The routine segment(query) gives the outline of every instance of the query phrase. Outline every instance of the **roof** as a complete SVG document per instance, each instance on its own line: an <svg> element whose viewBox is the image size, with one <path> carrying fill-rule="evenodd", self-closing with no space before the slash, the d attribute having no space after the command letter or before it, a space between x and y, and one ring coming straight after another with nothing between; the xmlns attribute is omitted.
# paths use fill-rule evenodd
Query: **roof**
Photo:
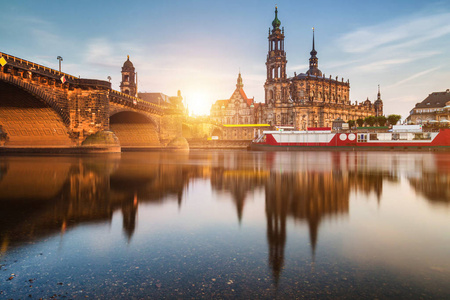
<svg viewBox="0 0 450 300"><path fill-rule="evenodd" d="M264 103L258 102L254 102L254 106L255 108L259 108L261 106L262 107L266 104Z"/></svg>
<svg viewBox="0 0 450 300"><path fill-rule="evenodd" d="M331 75L330 77L318 76L311 74L310 75L303 73L301 73L289 78L289 80L304 79L311 78L322 79L326 81L332 81L339 83L343 83L347 84L349 82L345 81L341 81L331 78Z"/></svg>
<svg viewBox="0 0 450 300"><path fill-rule="evenodd" d="M162 93L138 93L138 98L142 99L147 102L155 103L156 104L160 104L161 100L163 102L168 102L170 97Z"/></svg>
<svg viewBox="0 0 450 300"><path fill-rule="evenodd" d="M231 100L217 100L215 103L215 105L217 105L221 107L223 106L227 106L230 101Z"/></svg>
<svg viewBox="0 0 450 300"><path fill-rule="evenodd" d="M254 105L254 98L247 98L247 97L243 89L241 87L238 92L239 92L239 94L244 100L247 104L249 106L251 106L253 103ZM220 107L225 106L223 107L227 107L231 100L231 96L230 99L224 100L218 100L212 105L217 105ZM236 93L236 89L235 92L232 94Z"/></svg>
<svg viewBox="0 0 450 300"><path fill-rule="evenodd" d="M239 92L240 94L247 103L248 106L249 104L249 106L253 103L253 99L251 99L247 98L247 97L243 89L241 89L243 88L239 89Z"/></svg>
<svg viewBox="0 0 450 300"><path fill-rule="evenodd" d="M134 70L134 67L131 61L129 60L129 56L127 56L127 60L125 61L123 65L123 69L131 69L133 68Z"/></svg>
<svg viewBox="0 0 450 300"><path fill-rule="evenodd" d="M447 89L446 91L442 92L434 92L428 95L427 99L426 97L422 102L416 104L414 108L431 108L429 107L438 108L445 107L446 103L450 101L450 90Z"/></svg>

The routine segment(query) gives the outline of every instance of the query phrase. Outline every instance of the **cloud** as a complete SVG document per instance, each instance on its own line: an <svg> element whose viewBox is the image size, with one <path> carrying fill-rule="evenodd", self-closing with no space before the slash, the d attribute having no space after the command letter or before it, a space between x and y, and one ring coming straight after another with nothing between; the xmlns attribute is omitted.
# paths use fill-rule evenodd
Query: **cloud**
<svg viewBox="0 0 450 300"><path fill-rule="evenodd" d="M381 47L407 48L412 45L421 44L430 40L439 38L444 36L450 34L450 24L448 21L450 18L450 13L437 14L422 16L410 16L407 18L401 18L372 26L360 28L353 32L346 34L339 39L339 44L344 52L353 53L365 53L371 51L376 51Z"/></svg>
<svg viewBox="0 0 450 300"><path fill-rule="evenodd" d="M424 52L412 53L407 53L401 56L402 57L397 56L393 56L393 58L387 59L383 59L370 63L363 65L356 66L355 69L365 72L385 71L390 68L395 67L399 65L409 63L417 60L434 56L441 53L438 51L428 51Z"/></svg>
<svg viewBox="0 0 450 300"><path fill-rule="evenodd" d="M387 88L391 88L400 86L406 83L415 79L423 76L429 73L435 72L437 70L441 68L439 67L435 67L424 71L420 72L409 77L399 81L391 85L387 86Z"/></svg>
<svg viewBox="0 0 450 300"><path fill-rule="evenodd" d="M428 62L428 69L432 59L435 66L444 53L449 50L447 45L442 43L443 37L450 35L450 13L446 12L444 13L440 12L435 14L423 13L401 17L378 24L359 28L338 38L336 41L337 49L341 50L344 56L350 55L351 61L347 63L343 70L349 74L366 76L370 73L375 74L379 76L383 73L394 73L404 77L409 76L404 72L408 69L420 67L420 60ZM404 67L408 64L408 68Z"/></svg>

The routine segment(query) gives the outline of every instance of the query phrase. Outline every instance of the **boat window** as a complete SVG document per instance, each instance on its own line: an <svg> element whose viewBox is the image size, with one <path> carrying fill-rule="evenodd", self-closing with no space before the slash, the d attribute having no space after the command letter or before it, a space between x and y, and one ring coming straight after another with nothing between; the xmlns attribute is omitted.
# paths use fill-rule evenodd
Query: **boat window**
<svg viewBox="0 0 450 300"><path fill-rule="evenodd" d="M414 140L430 140L431 138L431 133L415 133L414 136Z"/></svg>
<svg viewBox="0 0 450 300"><path fill-rule="evenodd" d="M357 134L357 142L367 142L367 134Z"/></svg>
<svg viewBox="0 0 450 300"><path fill-rule="evenodd" d="M377 133L371 133L370 136L370 140L378 140L378 136Z"/></svg>
<svg viewBox="0 0 450 300"><path fill-rule="evenodd" d="M400 140L408 140L408 133L400 133Z"/></svg>

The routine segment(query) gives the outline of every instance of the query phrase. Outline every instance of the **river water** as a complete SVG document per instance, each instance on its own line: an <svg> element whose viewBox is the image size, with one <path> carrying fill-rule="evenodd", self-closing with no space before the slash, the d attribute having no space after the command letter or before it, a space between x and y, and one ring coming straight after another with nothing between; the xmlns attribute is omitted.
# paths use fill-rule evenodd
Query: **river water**
<svg viewBox="0 0 450 300"><path fill-rule="evenodd" d="M0 299L69 298L135 299L148 298L415 298L450 298L450 153L376 152L294 152L198 151L186 153L124 153L115 155L69 156L0 156Z"/></svg>

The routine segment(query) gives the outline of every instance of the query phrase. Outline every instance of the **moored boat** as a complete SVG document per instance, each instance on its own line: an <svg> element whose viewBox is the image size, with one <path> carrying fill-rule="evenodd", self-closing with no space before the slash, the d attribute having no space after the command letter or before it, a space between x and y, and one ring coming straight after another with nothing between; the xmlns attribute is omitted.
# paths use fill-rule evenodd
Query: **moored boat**
<svg viewBox="0 0 450 300"><path fill-rule="evenodd" d="M350 131L333 132L332 130L284 131L264 131L262 135L253 141L250 146L251 150L273 151L308 150L416 150L422 151L439 150L450 151L450 128L442 128L435 132L424 132L421 125L399 125L393 127L392 131L388 132Z"/></svg>

